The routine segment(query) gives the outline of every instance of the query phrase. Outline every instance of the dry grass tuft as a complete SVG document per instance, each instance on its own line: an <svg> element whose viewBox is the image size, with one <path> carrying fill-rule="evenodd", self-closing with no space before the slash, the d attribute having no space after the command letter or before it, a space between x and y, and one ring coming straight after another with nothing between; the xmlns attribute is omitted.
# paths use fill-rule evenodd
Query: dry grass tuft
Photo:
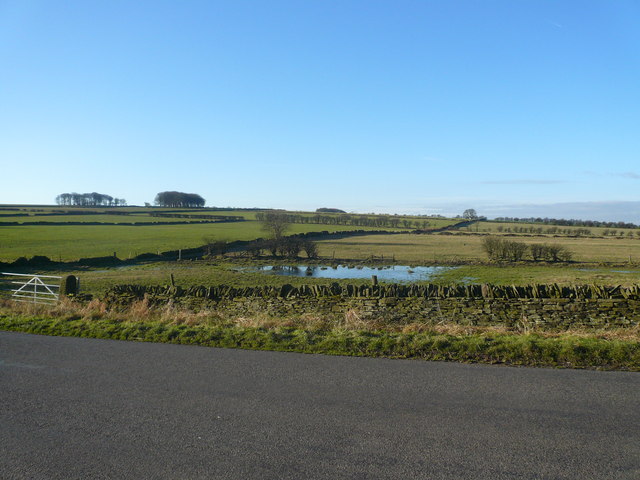
<svg viewBox="0 0 640 480"><path fill-rule="evenodd" d="M83 318L87 319L92 320L103 318L107 315L108 311L107 304L102 301L97 299L93 299L85 306L80 308L80 311Z"/></svg>
<svg viewBox="0 0 640 480"><path fill-rule="evenodd" d="M132 317L135 320L147 320L151 315L152 309L148 298L146 294L142 300L134 301L128 309L128 316Z"/></svg>
<svg viewBox="0 0 640 480"><path fill-rule="evenodd" d="M326 330L377 331L412 333L431 333L456 336L487 335L516 335L533 333L548 338L566 336L587 337L611 340L619 340L640 342L640 325L614 328L595 328L587 326L575 326L569 329L552 329L538 325L524 316L518 320L512 329L503 325L487 326L463 325L445 321L436 323L428 319L405 323L389 318L369 316L357 309L349 309L344 316L332 315L307 314L282 317L270 316L263 312L257 312L238 317L227 314L224 310L206 309L194 311L171 302L154 306L146 297L126 307L111 307L103 301L95 299L85 304L64 297L56 306L51 306L13 302L8 300L0 300L0 314L87 320L107 319L132 322L158 322L166 324L183 325L233 326L268 329L281 328L294 328L304 330Z"/></svg>

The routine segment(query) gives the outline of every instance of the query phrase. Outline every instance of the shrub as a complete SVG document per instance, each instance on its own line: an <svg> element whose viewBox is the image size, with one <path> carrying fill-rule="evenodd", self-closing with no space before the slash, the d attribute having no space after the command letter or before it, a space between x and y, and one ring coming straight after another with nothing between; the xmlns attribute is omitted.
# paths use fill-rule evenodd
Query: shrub
<svg viewBox="0 0 640 480"><path fill-rule="evenodd" d="M528 249L527 245L522 243L501 239L497 237L488 237L483 240L482 245L484 249L487 253L490 260L495 261L521 261L524 257Z"/></svg>
<svg viewBox="0 0 640 480"><path fill-rule="evenodd" d="M530 245L530 252L533 260L535 261L539 261L544 260L546 251L545 245L541 244L534 244Z"/></svg>
<svg viewBox="0 0 640 480"><path fill-rule="evenodd" d="M282 255L291 258L296 258L301 250L302 248L302 242L300 239L293 237L284 237L278 241L279 245L279 249Z"/></svg>
<svg viewBox="0 0 640 480"><path fill-rule="evenodd" d="M254 242L250 242L247 246L247 251L254 257L259 257L262 253L262 252L265 247L264 242L260 241L252 241Z"/></svg>
<svg viewBox="0 0 640 480"><path fill-rule="evenodd" d="M310 240L305 240L302 244L302 249L306 254L308 258L313 259L318 258L318 244Z"/></svg>
<svg viewBox="0 0 640 480"><path fill-rule="evenodd" d="M569 261L572 259L572 252L562 245L554 244L532 244L530 247L531 254L534 261L550 261L548 262Z"/></svg>
<svg viewBox="0 0 640 480"><path fill-rule="evenodd" d="M483 248L487 254L490 260L498 260L498 252L500 244L502 240L496 237L489 236L483 239L482 244Z"/></svg>

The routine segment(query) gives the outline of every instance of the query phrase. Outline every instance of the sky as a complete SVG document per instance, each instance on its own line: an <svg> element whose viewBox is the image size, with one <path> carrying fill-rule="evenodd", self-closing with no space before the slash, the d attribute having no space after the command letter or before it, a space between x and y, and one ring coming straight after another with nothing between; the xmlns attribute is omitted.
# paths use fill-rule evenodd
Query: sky
<svg viewBox="0 0 640 480"><path fill-rule="evenodd" d="M409 1L405 0L173 1L0 0L0 203L51 204L60 192L98 192L139 204L152 203L158 191L175 190L203 195L208 206L264 207L306 210L333 206L347 211L452 215L471 207L484 216L542 216L640 222L640 2L602 0Z"/></svg>

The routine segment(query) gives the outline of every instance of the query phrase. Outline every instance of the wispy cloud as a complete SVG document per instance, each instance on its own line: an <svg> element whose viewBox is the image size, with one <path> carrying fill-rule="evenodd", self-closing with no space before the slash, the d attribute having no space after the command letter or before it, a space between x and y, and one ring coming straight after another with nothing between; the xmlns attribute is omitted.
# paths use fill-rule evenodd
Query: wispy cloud
<svg viewBox="0 0 640 480"><path fill-rule="evenodd" d="M563 180L552 180L530 179L513 179L509 180L491 180L478 182L482 184L493 185L534 185L553 184L557 184L568 183Z"/></svg>
<svg viewBox="0 0 640 480"><path fill-rule="evenodd" d="M619 177L632 179L636 179L636 180L640 179L640 174L638 173L629 171L625 172L606 172L584 171L583 173L587 175L594 176L598 176L600 177L604 175L612 177Z"/></svg>
<svg viewBox="0 0 640 480"><path fill-rule="evenodd" d="M551 20L547 20L547 22L548 24L553 26L557 28L563 28L563 25L557 22Z"/></svg>
<svg viewBox="0 0 640 480"><path fill-rule="evenodd" d="M620 174L617 175L625 178L636 179L640 179L640 174L633 172L624 172Z"/></svg>

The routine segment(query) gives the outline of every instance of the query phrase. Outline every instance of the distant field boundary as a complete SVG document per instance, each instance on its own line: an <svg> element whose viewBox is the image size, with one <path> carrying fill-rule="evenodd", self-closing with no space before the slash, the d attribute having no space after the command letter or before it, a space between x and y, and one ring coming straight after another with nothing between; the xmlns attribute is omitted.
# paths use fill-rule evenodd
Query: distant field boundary
<svg viewBox="0 0 640 480"><path fill-rule="evenodd" d="M213 220L202 220L188 219L190 220L178 221L133 222L129 223L101 222L84 222L78 221L56 222L37 221L29 222L0 222L0 226L147 226L170 225L210 224L215 223L226 223L248 221L245 219Z"/></svg>

